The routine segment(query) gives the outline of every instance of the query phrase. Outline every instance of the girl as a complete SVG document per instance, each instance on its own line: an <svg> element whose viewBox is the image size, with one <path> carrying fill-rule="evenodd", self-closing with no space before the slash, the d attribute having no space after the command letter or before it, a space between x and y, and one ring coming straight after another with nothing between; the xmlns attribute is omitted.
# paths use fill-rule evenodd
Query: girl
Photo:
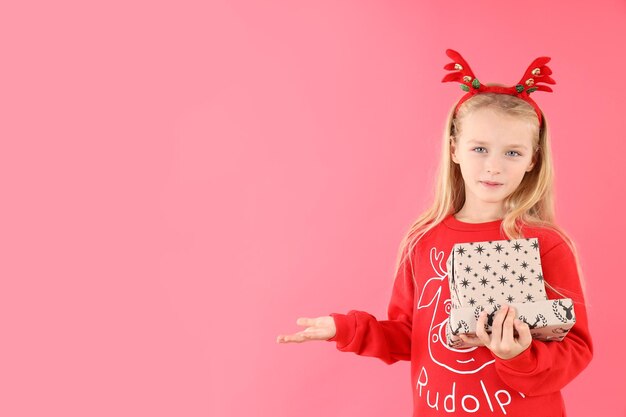
<svg viewBox="0 0 626 417"><path fill-rule="evenodd" d="M531 64L519 83L513 87L480 83L461 56L453 50L446 50L454 62L443 67L452 71L442 81L458 81L466 93L449 112L443 137L443 148L436 186L435 201L412 225L400 244L387 320L378 320L367 312L354 310L315 318L300 317L296 323L307 328L294 334L277 336L278 343L324 340L336 343L338 350L378 358L389 364L402 360L410 361L415 416L471 415L476 416L566 416L561 390L587 366L592 358L592 342L589 334L582 275L574 242L554 222L553 168L547 119L529 95L536 90L553 91L539 82L555 84L546 65L550 58L540 57ZM517 319L513 308L505 305L494 315L491 335L484 332L485 316L478 318L476 337L462 336L465 346L457 349L448 346L444 337L450 305L450 296L445 262L454 243L525 238L538 237L543 276L548 299L571 298L575 303L576 322L563 341L545 342L532 338L528 325Z"/></svg>

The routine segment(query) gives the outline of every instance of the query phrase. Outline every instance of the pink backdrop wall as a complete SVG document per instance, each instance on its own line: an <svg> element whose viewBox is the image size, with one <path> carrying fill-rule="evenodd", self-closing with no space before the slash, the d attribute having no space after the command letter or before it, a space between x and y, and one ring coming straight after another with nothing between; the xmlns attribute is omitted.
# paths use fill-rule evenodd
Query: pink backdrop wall
<svg viewBox="0 0 626 417"><path fill-rule="evenodd" d="M550 2L455 1L437 2L373 1L212 1L16 2L3 4L0 14L1 79L0 100L0 179L2 198L0 269L0 415L7 416L409 416L412 408L408 361L389 366L379 360L338 352L331 342L276 345L276 335L297 331L296 318L362 309L384 320L397 247L407 226L429 202L445 112L462 93L456 84L441 84L446 47L463 53L482 80L514 84L533 58L547 54L557 82L554 93L535 93L552 124L559 221L578 243L587 277L596 356L589 368L564 391L570 416L625 416L622 308L616 305L616 294L626 291L621 265L625 224L622 210L626 170L622 100L626 93L626 4L622 0Z"/></svg>

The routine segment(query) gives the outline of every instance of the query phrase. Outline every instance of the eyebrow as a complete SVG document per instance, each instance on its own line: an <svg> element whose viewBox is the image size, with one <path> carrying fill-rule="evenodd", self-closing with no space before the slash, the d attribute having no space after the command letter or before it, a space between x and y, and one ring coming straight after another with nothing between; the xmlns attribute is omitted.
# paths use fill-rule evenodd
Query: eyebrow
<svg viewBox="0 0 626 417"><path fill-rule="evenodd" d="M526 149L528 148L524 145L520 144L513 144L507 147L517 149ZM482 141L476 140L471 140L467 143L471 144L484 145L488 145L488 143Z"/></svg>

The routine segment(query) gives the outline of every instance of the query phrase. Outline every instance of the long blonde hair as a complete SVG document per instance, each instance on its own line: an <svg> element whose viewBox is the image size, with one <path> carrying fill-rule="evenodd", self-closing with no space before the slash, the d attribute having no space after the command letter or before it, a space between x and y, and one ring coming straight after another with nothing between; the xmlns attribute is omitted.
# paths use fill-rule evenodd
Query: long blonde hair
<svg viewBox="0 0 626 417"><path fill-rule="evenodd" d="M465 201L465 187L460 168L451 158L451 140L455 140L461 130L463 120L466 115L477 109L489 107L509 115L516 116L529 123L533 129L533 150L535 154L535 164L532 170L527 172L516 190L504 200L505 215L502 220L500 231L504 239L513 239L524 238L522 225L547 228L557 233L567 243L574 255L584 296L584 280L577 249L573 241L564 230L555 224L554 193L553 187L554 169L551 153L549 122L541 111L543 123L540 129L536 111L526 101L511 95L495 93L481 93L464 102L454 117L454 105L449 111L444 128L441 157L434 189L434 197L432 205L415 220L401 241L397 256L394 276L397 275L404 262L409 261L415 286L416 285L411 258L418 241L448 215L457 213L463 206ZM563 295L544 280L545 285L557 293Z"/></svg>

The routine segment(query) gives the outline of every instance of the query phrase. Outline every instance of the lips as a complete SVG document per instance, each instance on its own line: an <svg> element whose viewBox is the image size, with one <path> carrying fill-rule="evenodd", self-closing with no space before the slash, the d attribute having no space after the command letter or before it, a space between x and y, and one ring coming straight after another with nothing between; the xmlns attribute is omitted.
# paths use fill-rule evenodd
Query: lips
<svg viewBox="0 0 626 417"><path fill-rule="evenodd" d="M485 187L489 188L490 189L494 189L501 186L503 184L499 183L490 182L484 181L479 182Z"/></svg>

